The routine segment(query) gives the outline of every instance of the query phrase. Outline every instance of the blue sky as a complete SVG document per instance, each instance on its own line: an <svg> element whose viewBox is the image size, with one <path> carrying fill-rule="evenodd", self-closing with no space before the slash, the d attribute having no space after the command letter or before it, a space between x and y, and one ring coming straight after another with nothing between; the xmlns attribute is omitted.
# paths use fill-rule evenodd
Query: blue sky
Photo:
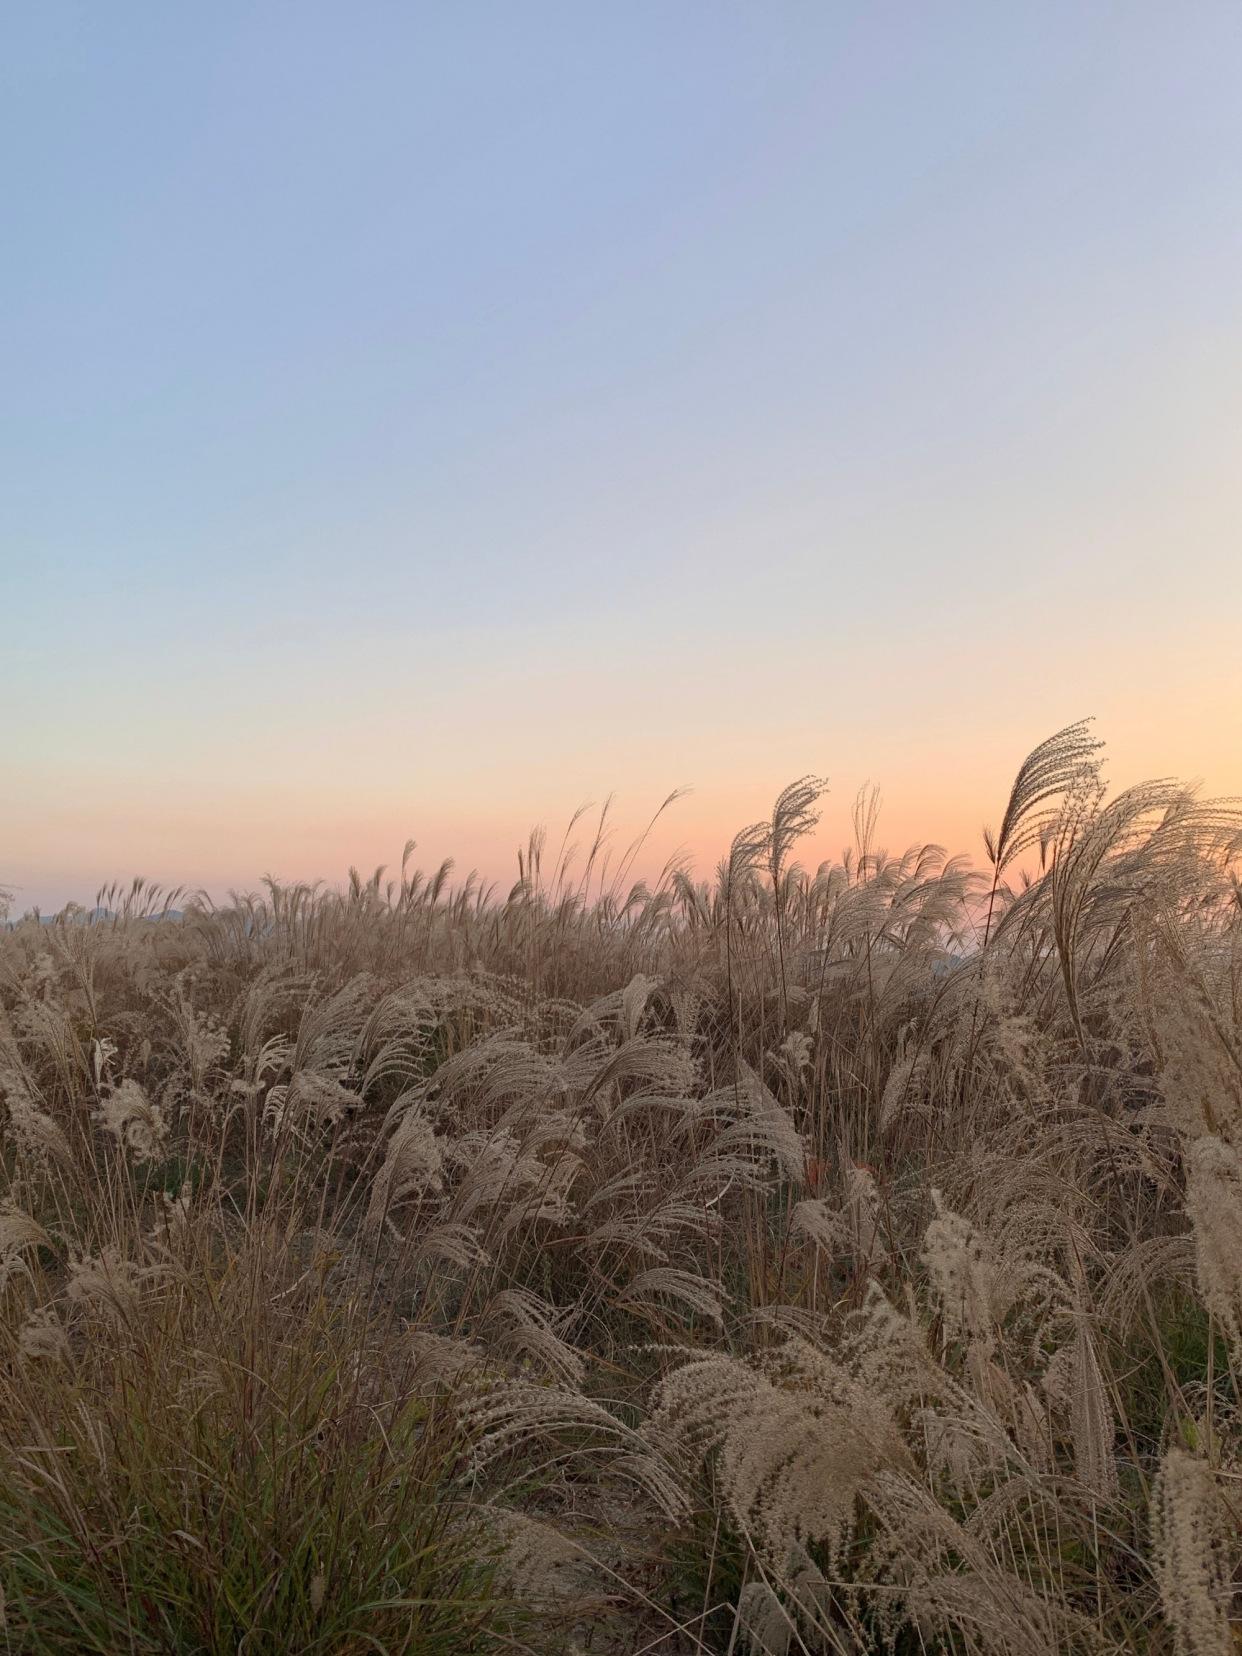
<svg viewBox="0 0 1242 1656"><path fill-rule="evenodd" d="M501 873L524 826L614 786L641 811L674 784L696 784L684 835L706 855L793 773L826 769L848 796L866 775L895 788L896 833L962 834L991 812L1024 749L1059 723L1093 710L1126 765L1236 785L1242 404L1242 12L1236 5L64 5L53 1L10 14L0 75L0 173L7 253L0 265L0 521L8 802L0 801L0 880L49 905L121 872L249 884L265 870L323 875L397 851L407 832Z"/></svg>

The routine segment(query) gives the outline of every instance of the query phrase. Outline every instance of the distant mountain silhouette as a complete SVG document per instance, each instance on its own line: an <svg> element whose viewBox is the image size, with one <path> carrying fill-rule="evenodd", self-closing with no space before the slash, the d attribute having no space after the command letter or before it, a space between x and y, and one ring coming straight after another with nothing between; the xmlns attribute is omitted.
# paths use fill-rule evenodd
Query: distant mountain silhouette
<svg viewBox="0 0 1242 1656"><path fill-rule="evenodd" d="M60 924L80 925L97 924L121 918L118 912L99 906L88 909L83 909L68 913L64 910L51 914L28 914L10 918L0 923L0 929L12 930L26 921L37 918L38 922L45 926ZM151 921L184 919L184 911L176 909L151 913L143 917Z"/></svg>

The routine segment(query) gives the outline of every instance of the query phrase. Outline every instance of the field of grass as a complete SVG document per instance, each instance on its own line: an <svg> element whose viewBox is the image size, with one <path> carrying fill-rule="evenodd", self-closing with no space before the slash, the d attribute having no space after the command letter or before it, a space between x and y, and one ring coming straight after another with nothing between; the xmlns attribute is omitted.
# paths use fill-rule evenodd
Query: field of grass
<svg viewBox="0 0 1242 1656"><path fill-rule="evenodd" d="M1108 795L1087 729L1073 726L1025 762L979 873L933 846L887 855L863 799L850 855L812 871L795 862L823 789L813 777L792 786L703 885L674 869L650 891L606 872L602 850L550 867L536 838L507 897L412 873L353 880L345 893L283 887L223 906L137 887L49 925L31 917L0 933L0 1084L5 1192L0 1215L0 1647L20 1652L594 1652L1161 1653L1218 1656L1242 1646L1242 814L1165 782Z"/></svg>

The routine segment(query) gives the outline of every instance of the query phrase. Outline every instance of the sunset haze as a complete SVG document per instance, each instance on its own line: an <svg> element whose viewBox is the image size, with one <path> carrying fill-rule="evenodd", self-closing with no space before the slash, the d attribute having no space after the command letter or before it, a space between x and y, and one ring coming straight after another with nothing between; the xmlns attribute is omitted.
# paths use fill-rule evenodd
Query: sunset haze
<svg viewBox="0 0 1242 1656"><path fill-rule="evenodd" d="M858 787L881 785L885 842L932 838L977 857L1022 755L1069 720L1094 714L1115 782L1172 773L1224 793L1237 786L1242 499L1242 15L1234 5L844 6L93 7L51 3L9 16L0 115L6 254L0 268L5 439L0 457L0 697L6 716L0 883L48 911L133 873L213 891L395 862L412 834L420 856L506 883L533 822L557 835L577 805L614 794L622 843L674 787L693 789L660 823L644 873L681 845L703 872L794 775L827 773L832 789L812 855L841 849Z"/></svg>

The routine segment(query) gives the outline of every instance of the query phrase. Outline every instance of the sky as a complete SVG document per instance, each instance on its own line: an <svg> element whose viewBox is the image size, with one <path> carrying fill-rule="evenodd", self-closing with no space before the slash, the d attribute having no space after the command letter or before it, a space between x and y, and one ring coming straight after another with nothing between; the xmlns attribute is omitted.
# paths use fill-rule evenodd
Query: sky
<svg viewBox="0 0 1242 1656"><path fill-rule="evenodd" d="M860 784L882 786L881 841L935 840L981 858L980 825L998 820L1015 766L1041 737L1093 714L1118 785L1156 774L1200 778L1207 792L1242 792L1242 7L1223 3L699 3L689 0L167 5L42 2L7 12L0 78L0 883L46 911L132 874L216 891L399 862L403 842L507 881L527 830L612 794L622 843L674 787L693 789L660 821L650 857L682 846L703 873L788 780L813 770L832 784L812 858L840 851Z"/></svg>

